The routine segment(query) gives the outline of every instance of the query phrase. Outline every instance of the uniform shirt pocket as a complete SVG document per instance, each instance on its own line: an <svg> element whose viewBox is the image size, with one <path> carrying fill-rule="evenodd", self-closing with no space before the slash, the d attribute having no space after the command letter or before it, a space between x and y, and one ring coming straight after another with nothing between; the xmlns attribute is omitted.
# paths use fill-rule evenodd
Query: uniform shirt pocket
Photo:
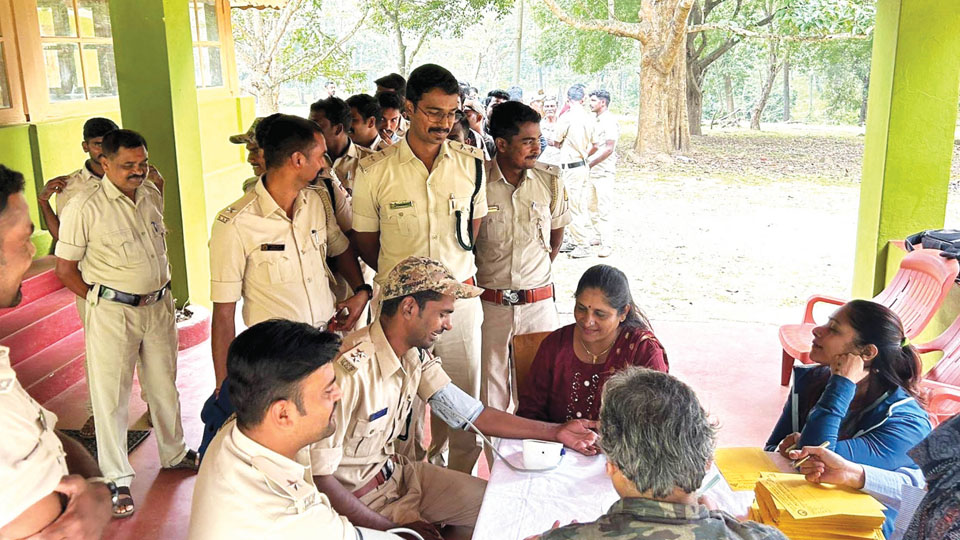
<svg viewBox="0 0 960 540"><path fill-rule="evenodd" d="M547 251L550 251L551 216L549 206L540 203L532 202L529 208L529 214L528 229L531 239L536 242Z"/></svg>
<svg viewBox="0 0 960 540"><path fill-rule="evenodd" d="M384 228L402 236L414 236L418 234L419 230L418 210L415 202L401 202L397 203L391 203L385 213Z"/></svg>
<svg viewBox="0 0 960 540"><path fill-rule="evenodd" d="M360 457L373 455L383 449L385 443L387 420L392 416L388 413L374 420L362 419L358 419L345 443L345 448L355 456Z"/></svg>
<svg viewBox="0 0 960 540"><path fill-rule="evenodd" d="M294 281L296 277L296 264L285 251L255 251L250 257L250 266L249 270L252 279L262 283L278 284L287 283Z"/></svg>
<svg viewBox="0 0 960 540"><path fill-rule="evenodd" d="M105 247L107 263L116 266L126 266L140 263L144 261L146 257L143 247L137 240L135 233L132 229L123 229L106 234L102 237L101 241Z"/></svg>

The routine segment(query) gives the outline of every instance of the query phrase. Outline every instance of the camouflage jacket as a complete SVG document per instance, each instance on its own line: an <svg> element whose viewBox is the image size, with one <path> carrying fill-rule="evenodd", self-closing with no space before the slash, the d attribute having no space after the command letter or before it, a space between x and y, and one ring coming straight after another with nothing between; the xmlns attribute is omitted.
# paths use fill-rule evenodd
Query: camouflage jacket
<svg viewBox="0 0 960 540"><path fill-rule="evenodd" d="M725 512L711 511L701 505L688 505L664 502L641 498L627 498L615 502L609 510L596 521L589 523L573 524L543 533L542 540L598 540L602 539L635 540L787 540L786 536L774 528L754 522L741 522Z"/></svg>

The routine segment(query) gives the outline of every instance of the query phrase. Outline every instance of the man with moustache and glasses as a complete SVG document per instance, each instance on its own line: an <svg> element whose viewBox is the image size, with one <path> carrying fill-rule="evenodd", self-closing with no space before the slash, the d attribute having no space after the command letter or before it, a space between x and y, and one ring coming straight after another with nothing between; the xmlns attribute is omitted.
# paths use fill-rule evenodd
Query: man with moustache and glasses
<svg viewBox="0 0 960 540"><path fill-rule="evenodd" d="M129 491L135 473L127 457L128 402L132 384L134 366L140 361L139 379L148 398L162 466L169 469L198 469L198 454L184 444L176 379L178 342L166 247L161 194L155 183L145 181L149 172L147 142L135 131L122 129L110 132L103 137L101 163L105 173L104 181L93 183L75 196L62 215L59 242L56 248L56 274L68 289L85 299L86 369L95 422L99 463L104 476L116 483L120 492L120 504L115 514L120 518L134 513L134 503Z"/></svg>
<svg viewBox="0 0 960 540"><path fill-rule="evenodd" d="M508 101L493 108L489 126L497 147L496 156L487 163L487 194L488 212L482 223L477 241L477 282L485 290L481 296L483 313L481 399L485 406L508 412L512 398L516 404L515 372L511 365L509 345L514 335L555 330L559 325L551 273L552 262L559 252L564 228L571 220L564 188L556 166L539 163L540 116L532 108L517 101Z"/></svg>
<svg viewBox="0 0 960 540"><path fill-rule="evenodd" d="M423 256L438 260L451 270L457 280L474 285L476 271L473 242L487 209L482 150L446 139L457 117L460 86L456 78L444 67L427 63L412 71L406 86L405 112L410 120L409 130L401 141L382 151L361 160L354 188L354 238L364 261L378 272L374 280L382 286L390 269L407 256ZM443 360L445 369L455 384L475 398L479 396L481 306L478 298L458 299L452 329L433 349ZM475 436L466 432L451 433L443 422L433 421L431 459L437 464L446 464L443 454L449 437L451 441L449 464L455 470L470 473L482 448ZM414 458L422 458L420 421L423 416L422 402L414 411L414 431L402 452Z"/></svg>

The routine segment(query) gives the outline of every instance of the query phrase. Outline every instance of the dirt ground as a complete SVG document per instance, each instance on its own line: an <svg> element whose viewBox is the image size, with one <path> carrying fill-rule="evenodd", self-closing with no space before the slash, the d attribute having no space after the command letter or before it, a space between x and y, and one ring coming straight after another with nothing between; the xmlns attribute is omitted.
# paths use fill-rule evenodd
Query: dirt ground
<svg viewBox="0 0 960 540"><path fill-rule="evenodd" d="M766 125L763 132L717 130L693 139L691 152L675 161L638 164L629 157L636 126L625 116L621 122L615 206L610 210L616 227L613 256L602 260L596 257L575 260L562 253L554 264L558 304L563 320L572 320L573 292L580 275L586 268L601 262L619 267L629 276L635 300L653 321L703 321L716 320L773 323L799 322L806 299L815 292L847 298L851 291L863 146L862 129L795 125ZM946 225L960 228L960 197L954 193L960 180L960 150L955 150Z"/></svg>

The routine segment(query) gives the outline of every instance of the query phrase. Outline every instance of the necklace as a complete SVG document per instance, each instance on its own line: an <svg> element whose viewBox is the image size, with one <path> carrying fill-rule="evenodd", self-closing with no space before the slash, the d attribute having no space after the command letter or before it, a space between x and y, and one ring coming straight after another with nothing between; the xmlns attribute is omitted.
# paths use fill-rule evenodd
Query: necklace
<svg viewBox="0 0 960 540"><path fill-rule="evenodd" d="M595 354L591 352L581 338L579 338L579 342L585 353L591 356L591 364L597 364L600 357L601 357L608 353L612 348L616 340L612 343L603 351L598 354Z"/></svg>

